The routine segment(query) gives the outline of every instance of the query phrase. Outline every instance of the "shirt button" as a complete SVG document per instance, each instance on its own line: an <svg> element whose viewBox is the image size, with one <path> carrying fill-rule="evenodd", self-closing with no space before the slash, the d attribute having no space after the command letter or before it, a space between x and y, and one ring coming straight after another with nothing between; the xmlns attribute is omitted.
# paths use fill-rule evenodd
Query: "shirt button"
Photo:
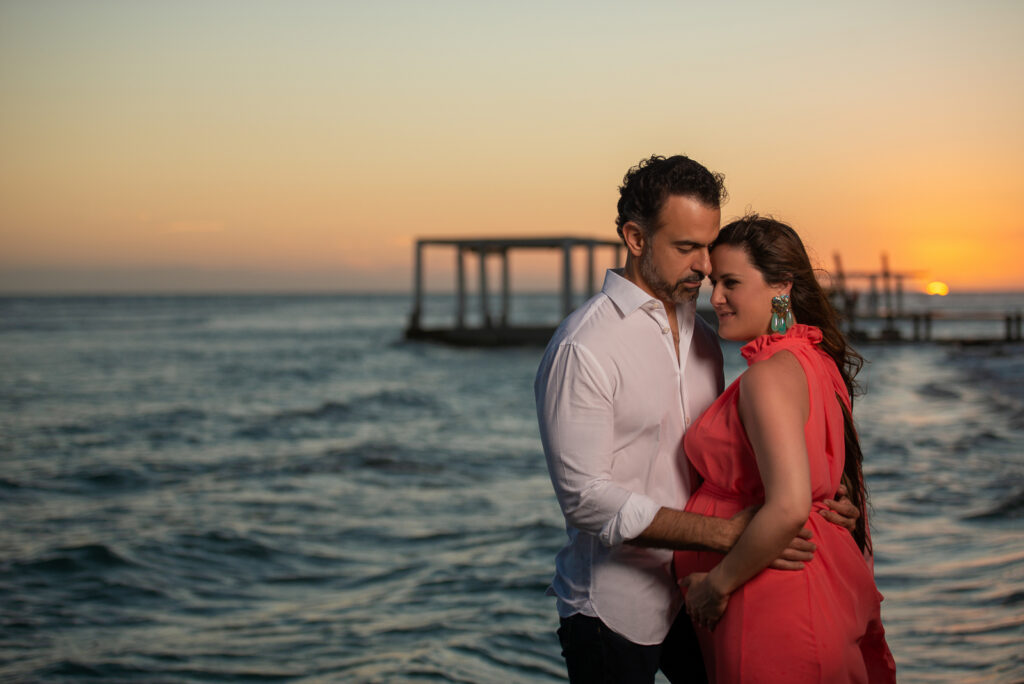
<svg viewBox="0 0 1024 684"><path fill-rule="evenodd" d="M688 428L689 427L691 423L691 420L688 416L685 420L685 424Z"/></svg>
<svg viewBox="0 0 1024 684"><path fill-rule="evenodd" d="M666 327L662 327L662 332L663 334L667 334L670 332L670 328Z"/></svg>

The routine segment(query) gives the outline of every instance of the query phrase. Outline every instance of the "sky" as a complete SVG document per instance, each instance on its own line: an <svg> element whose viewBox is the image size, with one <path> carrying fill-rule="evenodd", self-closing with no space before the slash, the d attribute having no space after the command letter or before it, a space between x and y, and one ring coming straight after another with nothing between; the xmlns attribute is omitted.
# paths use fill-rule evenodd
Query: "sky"
<svg viewBox="0 0 1024 684"><path fill-rule="evenodd" d="M772 214L796 227L821 267L832 269L836 252L847 270L878 270L883 252L894 270L911 273L911 290L941 279L953 290L1024 290L1024 86L1024 2L569 2L236 0L0 0L0 292L409 291L416 237L572 235L613 239L617 189L627 168L651 154L686 154L727 177L726 221L750 210ZM513 284L556 283L556 256L514 262ZM451 289L452 254L429 251L427 264L433 286Z"/></svg>

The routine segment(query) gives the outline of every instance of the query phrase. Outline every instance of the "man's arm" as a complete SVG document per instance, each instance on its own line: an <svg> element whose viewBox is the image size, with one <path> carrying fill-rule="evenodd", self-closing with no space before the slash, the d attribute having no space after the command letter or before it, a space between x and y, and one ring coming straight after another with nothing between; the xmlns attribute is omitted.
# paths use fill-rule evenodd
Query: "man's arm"
<svg viewBox="0 0 1024 684"><path fill-rule="evenodd" d="M595 536L605 545L612 546L639 535L656 516L660 505L642 494L631 491L613 478L615 417L613 407L614 384L592 353L580 343L564 343L544 355L535 383L535 388L540 434L551 480L561 509L568 525Z"/></svg>
<svg viewBox="0 0 1024 684"><path fill-rule="evenodd" d="M639 546L685 550L707 550L727 553L735 543L756 511L756 508L748 508L729 519L713 518L662 507L651 524L637 537L626 542ZM847 530L852 534L861 512L850 500L844 474L834 499L824 500L828 508L819 510L819 514L827 520ZM788 570L800 570L812 557L816 547L810 540L813 533L805 526L799 534L770 566L775 569Z"/></svg>
<svg viewBox="0 0 1024 684"><path fill-rule="evenodd" d="M707 516L661 507L650 525L637 537L626 542L633 545L678 550L708 550L727 554L744 530L757 509L753 507L744 510L728 519ZM805 562L812 559L816 546L811 542L812 532L805 526L770 565L773 569L788 570L801 570Z"/></svg>
<svg viewBox="0 0 1024 684"><path fill-rule="evenodd" d="M739 537L752 515L752 511L743 511L734 518L726 519L707 516L661 507L649 526L637 537L627 542L639 546L683 550L707 550L726 553Z"/></svg>
<svg viewBox="0 0 1024 684"><path fill-rule="evenodd" d="M729 519L715 518L662 507L650 525L637 537L626 542L638 546L684 550L707 550L726 553L731 549L756 511L756 508L748 508ZM770 566L775 569L798 570L813 557L816 547L810 540L813 534L805 526L799 534ZM829 521L846 529L852 533L861 511L849 500L846 485L841 483L834 499L824 500L830 508L820 510L819 514Z"/></svg>

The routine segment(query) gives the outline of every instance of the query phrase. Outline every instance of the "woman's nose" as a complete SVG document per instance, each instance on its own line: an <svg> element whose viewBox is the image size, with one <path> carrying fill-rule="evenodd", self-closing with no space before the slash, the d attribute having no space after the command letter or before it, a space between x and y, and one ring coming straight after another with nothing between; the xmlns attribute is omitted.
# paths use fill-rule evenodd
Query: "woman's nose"
<svg viewBox="0 0 1024 684"><path fill-rule="evenodd" d="M722 292L721 287L719 283L715 283L712 288L711 298L710 301L713 306L717 306L724 303L724 296Z"/></svg>

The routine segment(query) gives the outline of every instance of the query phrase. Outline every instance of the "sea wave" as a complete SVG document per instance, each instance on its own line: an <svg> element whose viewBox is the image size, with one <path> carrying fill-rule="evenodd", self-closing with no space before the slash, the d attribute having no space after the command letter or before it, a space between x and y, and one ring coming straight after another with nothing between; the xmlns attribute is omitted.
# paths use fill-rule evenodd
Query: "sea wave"
<svg viewBox="0 0 1024 684"><path fill-rule="evenodd" d="M1008 496L996 502L991 506L980 511L967 514L962 518L965 520L1001 520L1005 519L1016 520L1024 517L1024 489L1019 489Z"/></svg>
<svg viewBox="0 0 1024 684"><path fill-rule="evenodd" d="M553 601L544 595L565 532L538 438L531 386L540 350L459 350L400 341L406 298L197 298L19 303L17 331L0 300L5 352L0 362L0 518L0 653L0 680L19 681L445 681L564 681ZM1024 366L1015 347L954 350L940 345L872 345L856 414L862 439L883 616L903 682L1018 681L1024 671L1018 648L1024 550L1018 530L1024 494L1024 415L1020 405ZM730 347L729 371L740 370L738 350Z"/></svg>

